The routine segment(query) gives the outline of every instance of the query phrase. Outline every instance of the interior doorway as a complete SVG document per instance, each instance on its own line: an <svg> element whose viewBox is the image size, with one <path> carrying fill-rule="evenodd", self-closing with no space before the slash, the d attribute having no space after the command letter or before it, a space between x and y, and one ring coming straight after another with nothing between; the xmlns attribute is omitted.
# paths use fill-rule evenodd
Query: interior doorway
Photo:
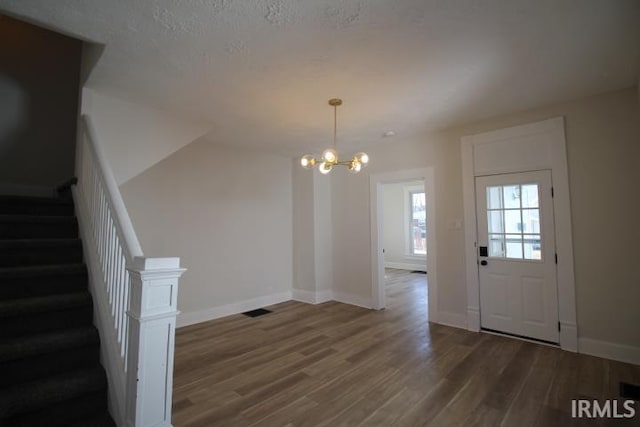
<svg viewBox="0 0 640 427"><path fill-rule="evenodd" d="M426 244L426 200L423 180L383 183L381 201L383 206L382 225L383 231L382 240L384 264L385 268L426 272L427 249Z"/></svg>
<svg viewBox="0 0 640 427"><path fill-rule="evenodd" d="M425 168L377 174L372 174L370 179L371 203L371 249L372 271L372 306L377 309L386 308L385 261L386 244L385 239L385 190L389 190L393 185L403 187L402 194L401 210L406 212L400 226L402 230L402 244L399 258L387 257L388 267L406 269L410 271L426 270L428 274L427 281L428 286L427 299L429 321L437 321L437 284L435 232L428 232L435 229L435 205L433 175L433 168ZM414 202L417 210L412 212ZM424 237L421 235L424 228Z"/></svg>

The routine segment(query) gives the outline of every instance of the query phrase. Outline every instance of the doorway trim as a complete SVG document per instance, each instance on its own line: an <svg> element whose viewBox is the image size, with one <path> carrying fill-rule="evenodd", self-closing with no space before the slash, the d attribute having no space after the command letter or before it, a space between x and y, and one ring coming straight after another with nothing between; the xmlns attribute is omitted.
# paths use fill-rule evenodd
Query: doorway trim
<svg viewBox="0 0 640 427"><path fill-rule="evenodd" d="M480 331L480 304L477 256L477 227L475 193L475 177L486 175L523 172L535 170L551 169L554 195L554 216L556 236L558 295L558 305L560 329L560 345L562 349L578 352L575 288L570 201L564 122L564 117L556 117L548 120L462 137L461 142L464 214L465 224L465 247L467 290L467 328L472 331Z"/></svg>
<svg viewBox="0 0 640 427"><path fill-rule="evenodd" d="M385 308L384 267L383 249L381 244L383 229L382 185L406 181L424 181L425 199L427 214L426 218L427 236L427 272L428 294L428 305L429 321L437 323L438 315L438 303L437 280L436 227L434 171L432 167L413 169L374 174L370 174L370 206L371 248L372 300L373 308L379 310Z"/></svg>

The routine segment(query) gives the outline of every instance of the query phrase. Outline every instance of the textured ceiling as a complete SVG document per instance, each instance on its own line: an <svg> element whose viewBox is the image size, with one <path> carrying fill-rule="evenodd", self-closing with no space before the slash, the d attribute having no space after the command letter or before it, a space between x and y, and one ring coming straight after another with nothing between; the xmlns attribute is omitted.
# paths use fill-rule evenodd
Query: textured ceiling
<svg viewBox="0 0 640 427"><path fill-rule="evenodd" d="M636 0L505 0L501 1L479 0L181 0L1 0L0 11L106 46L86 85L91 88L135 101L206 119L211 125L210 140L227 144L243 144L293 154L323 147L332 134L332 111L325 101L339 95L345 102L338 112L338 145L354 147L393 142L394 138L382 138L383 131L394 130L398 139L412 138L424 132L483 118L635 85L640 74L640 2Z"/></svg>

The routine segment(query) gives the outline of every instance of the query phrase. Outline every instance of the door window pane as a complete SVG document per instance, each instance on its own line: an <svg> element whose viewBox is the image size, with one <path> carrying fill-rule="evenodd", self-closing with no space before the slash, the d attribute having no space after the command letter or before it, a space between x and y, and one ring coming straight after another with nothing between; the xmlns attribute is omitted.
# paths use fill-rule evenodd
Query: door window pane
<svg viewBox="0 0 640 427"><path fill-rule="evenodd" d="M496 211L488 211L488 224L489 230L488 228L489 233L504 233L503 216L503 210L498 210Z"/></svg>
<svg viewBox="0 0 640 427"><path fill-rule="evenodd" d="M505 233L522 233L521 220L521 213L519 209L517 210L507 210L503 211L505 219Z"/></svg>
<svg viewBox="0 0 640 427"><path fill-rule="evenodd" d="M524 247L524 259L538 260L542 260L541 254L540 235L534 236L525 236Z"/></svg>
<svg viewBox="0 0 640 427"><path fill-rule="evenodd" d="M540 226L539 209L523 209L522 212L523 219L522 228L522 233L535 233L540 234Z"/></svg>
<svg viewBox="0 0 640 427"><path fill-rule="evenodd" d="M520 199L520 185L508 185L503 187L503 200L505 209L516 208L521 208Z"/></svg>
<svg viewBox="0 0 640 427"><path fill-rule="evenodd" d="M487 187L487 205L488 209L503 209L502 198L502 189L501 185L496 187Z"/></svg>
<svg viewBox="0 0 640 427"><path fill-rule="evenodd" d="M497 235L489 235L489 250L488 252L490 257L498 257L502 258L506 256L505 255L504 234L499 234Z"/></svg>
<svg viewBox="0 0 640 427"><path fill-rule="evenodd" d="M532 184L495 186L487 186L487 224L489 236L489 249L488 253L490 257L534 260L542 260L541 232L539 202L539 187L537 183Z"/></svg>
<svg viewBox="0 0 640 427"><path fill-rule="evenodd" d="M522 244L523 242L522 235L506 235L506 258L516 258L523 259L523 248Z"/></svg>
<svg viewBox="0 0 640 427"><path fill-rule="evenodd" d="M535 208L539 207L538 194L538 184L527 184L522 186L521 194L522 192L522 208Z"/></svg>

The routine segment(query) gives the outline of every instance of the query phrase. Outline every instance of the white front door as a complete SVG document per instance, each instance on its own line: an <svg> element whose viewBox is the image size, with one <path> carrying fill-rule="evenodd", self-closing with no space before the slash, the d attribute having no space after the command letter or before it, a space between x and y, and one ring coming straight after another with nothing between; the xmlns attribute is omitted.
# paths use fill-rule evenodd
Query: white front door
<svg viewBox="0 0 640 427"><path fill-rule="evenodd" d="M478 259L480 294L480 315L482 328L555 343L559 343L555 237L551 170L476 177L476 201L478 228Z"/></svg>

